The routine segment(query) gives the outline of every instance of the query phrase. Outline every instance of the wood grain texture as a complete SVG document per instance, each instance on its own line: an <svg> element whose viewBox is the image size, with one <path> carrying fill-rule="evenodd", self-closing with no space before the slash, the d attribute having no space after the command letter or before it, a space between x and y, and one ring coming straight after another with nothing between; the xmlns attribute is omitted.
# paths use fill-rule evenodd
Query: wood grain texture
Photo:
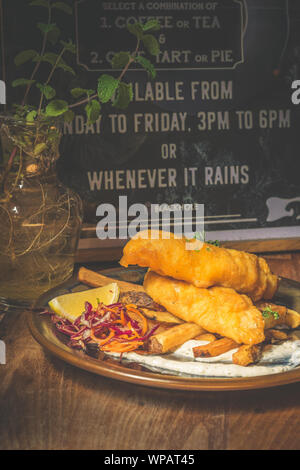
<svg viewBox="0 0 300 470"><path fill-rule="evenodd" d="M5 318L0 324L0 338L5 341L7 350L7 365L0 365L0 449L81 449L126 450L133 449L160 450L279 449L300 450L300 383L271 389L234 392L184 392L154 389L124 383L94 375L67 364L45 353L30 335L23 314L14 314ZM278 274L300 281L300 253L287 253L278 255L265 255L273 270Z"/></svg>

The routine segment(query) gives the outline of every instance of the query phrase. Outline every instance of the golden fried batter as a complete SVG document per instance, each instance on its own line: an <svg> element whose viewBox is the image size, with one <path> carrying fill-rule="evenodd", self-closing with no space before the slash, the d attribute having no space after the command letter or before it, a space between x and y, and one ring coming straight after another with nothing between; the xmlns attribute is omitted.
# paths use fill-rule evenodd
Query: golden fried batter
<svg viewBox="0 0 300 470"><path fill-rule="evenodd" d="M249 297L239 294L234 290L230 288L218 287L212 287L208 289L198 288L193 285L183 281L176 280L162 276L150 270L146 275L144 281L144 287L147 294L151 296L154 301L160 303L171 313L185 321L195 323L209 332L218 334L233 339L236 343L243 344L257 344L264 341L264 321L261 313L253 304Z"/></svg>
<svg viewBox="0 0 300 470"><path fill-rule="evenodd" d="M229 287L248 295L254 300L265 299L271 299L277 289L277 276L272 274L266 261L256 255L232 249L226 249L205 243L201 244L200 249L197 239L189 243L192 248L195 243L195 249L187 250L187 240L180 238L175 238L173 234L169 234L169 240L161 237L167 232L155 231L141 232L126 244L120 262L121 266L136 265L150 268L160 274L189 282L200 288L207 288L213 286Z"/></svg>

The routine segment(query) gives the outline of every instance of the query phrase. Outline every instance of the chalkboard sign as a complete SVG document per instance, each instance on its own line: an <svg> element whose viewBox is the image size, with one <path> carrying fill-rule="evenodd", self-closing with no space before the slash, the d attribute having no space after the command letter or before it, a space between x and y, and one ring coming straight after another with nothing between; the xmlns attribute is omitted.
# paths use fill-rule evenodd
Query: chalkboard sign
<svg viewBox="0 0 300 470"><path fill-rule="evenodd" d="M70 3L74 6L74 15L69 17L57 11L57 22L63 22L65 38L74 37L77 49L74 65L76 77L56 74L60 97L69 97L70 89L77 86L94 87L98 76L108 71L118 77L119 71L111 71L111 55L121 49L131 51L135 46L135 40L126 30L127 24L156 18L162 25L157 37L162 51L154 59L158 77L153 82L138 65L128 72L127 81L133 83L134 101L125 112L108 105L95 125L87 125L83 111L80 107L73 123L64 125L60 159L58 169L61 180L80 194L85 204L86 240L81 241L81 247L115 246L118 241L95 241L96 208L102 203L112 203L118 208L119 196L128 196L128 203L159 204L205 204L205 229L210 239L225 241L296 239L300 236L300 166L299 152L300 108L291 102L291 83L300 77L300 3L296 0L140 1L122 1L78 0ZM25 1L1 0L2 77L8 88L7 102L11 103L19 98L17 91L8 85L18 75L12 58L23 48L36 48L41 38L31 11Z"/></svg>

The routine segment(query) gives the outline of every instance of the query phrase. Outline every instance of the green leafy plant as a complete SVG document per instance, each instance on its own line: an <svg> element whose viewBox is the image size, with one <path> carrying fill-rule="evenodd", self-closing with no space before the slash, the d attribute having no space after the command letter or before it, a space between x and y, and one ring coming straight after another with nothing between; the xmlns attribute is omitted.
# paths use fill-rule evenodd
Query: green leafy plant
<svg viewBox="0 0 300 470"><path fill-rule="evenodd" d="M14 59L15 64L18 69L25 65L33 64L32 72L28 78L18 77L13 81L12 86L25 88L24 96L20 104L14 104L14 118L20 123L19 128L13 128L13 139L9 126L2 125L1 134L5 134L5 139L13 140L14 146L8 155L3 155L2 164L3 169L0 179L0 190L9 196L12 190L6 187L7 178L12 168L16 166L17 175L22 175L23 171L24 157L28 156L33 160L39 160L41 166L47 166L56 147L58 135L53 129L49 129L45 124L50 123L57 119L71 122L75 116L74 109L84 105L88 125L94 123L99 119L103 105L109 103L114 107L122 110L128 107L133 98L132 84L124 80L127 71L133 64L141 66L148 74L151 79L156 78L156 71L152 61L145 57L145 52L151 57L157 55L159 51L159 43L153 34L160 29L159 23L155 20L149 20L145 24L137 23L127 25L128 33L134 36L136 40L136 46L132 52L122 51L115 53L112 58L111 64L113 72L121 71L118 77L111 74L103 74L99 76L94 89L88 89L78 86L70 90L70 101L58 96L53 78L57 71L73 76L77 76L69 61L76 52L76 48L72 39L61 38L62 32L56 22L56 12L60 11L67 15L73 15L73 9L67 2L50 0L29 0L29 6L42 12L45 21L38 21L36 25L41 34L41 45L40 50L31 49L20 51ZM49 69L47 78L41 82L38 77L42 63L48 65ZM39 99L35 100L37 90ZM18 184L18 177L14 185Z"/></svg>
<svg viewBox="0 0 300 470"><path fill-rule="evenodd" d="M12 87L25 87L25 94L21 104L15 106L16 116L24 118L30 123L41 118L54 118L61 116L67 121L71 121L74 117L74 108L84 105L88 123L93 123L99 118L102 105L109 102L116 108L123 109L127 107L133 98L132 84L124 82L125 75L132 64L139 64L153 80L156 76L156 70L151 61L141 54L140 48L142 44L149 56L156 56L159 52L159 44L156 38L152 33L158 31L160 27L158 22L153 19L148 21L144 24L139 23L129 24L127 28L129 33L136 37L136 48L131 52L120 51L113 56L111 63L113 70L122 70L118 77L108 74L103 74L99 77L95 90L77 87L70 90L70 96L78 101L70 102L57 98L57 92L52 82L55 71L60 70L71 75L76 75L75 71L68 63L68 56L76 53L76 47L72 40L61 40L61 31L55 22L55 11L59 10L68 15L73 15L73 8L65 2L58 2L51 0L33 0L28 4L32 7L39 7L44 9L46 13L46 22L38 22L36 27L40 30L42 37L41 51L37 51L32 49L19 52L15 58L15 64L18 68L31 61L34 65L30 78L17 78L12 82ZM49 74L47 79L42 83L37 80L37 74L42 63L49 63ZM40 93L40 99L37 106L28 103L29 94L33 87L37 88ZM49 46L55 50L48 50Z"/></svg>
<svg viewBox="0 0 300 470"><path fill-rule="evenodd" d="M112 74L100 74L93 89L87 89L79 85L69 90L69 99L59 96L59 92L55 85L55 75L59 73L66 74L72 78L76 73L72 66L72 57L77 51L72 39L63 38L61 29L56 22L57 11L67 15L73 15L73 10L69 2L50 0L29 0L28 6L42 15L36 25L41 37L41 45L38 50L32 49L20 51L14 59L17 69L33 67L28 77L18 74L11 85L16 88L25 89L21 102L14 105L14 115L2 117L0 129L2 152L0 183L0 212L3 229L0 238L0 260L5 266L5 279L3 297L10 291L13 295L20 295L22 300L27 293L30 284L30 297L35 295L42 290L62 282L72 273L75 241L78 237L81 213L79 200L72 191L57 184L51 169L59 154L60 128L57 121L73 121L75 108L84 107L88 124L96 122L99 118L103 105L110 105L120 109L126 108L133 99L132 84L124 80L126 73L132 65L143 67L152 79L157 75L154 66L144 53L148 53L150 58L158 53L159 45L153 33L159 29L158 22L151 20L143 24L137 23L128 25L128 33L134 36L136 43L132 52L120 51L114 55L111 62ZM22 277L18 281L16 274L20 273Z"/></svg>

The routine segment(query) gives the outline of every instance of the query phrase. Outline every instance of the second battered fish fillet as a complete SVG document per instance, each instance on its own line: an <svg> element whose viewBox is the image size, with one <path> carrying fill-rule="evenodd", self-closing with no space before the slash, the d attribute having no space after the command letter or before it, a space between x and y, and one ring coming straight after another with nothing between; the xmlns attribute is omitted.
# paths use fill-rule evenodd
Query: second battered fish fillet
<svg viewBox="0 0 300 470"><path fill-rule="evenodd" d="M187 240L180 238L175 238L173 233L168 234L169 239L162 239L164 232L160 231L145 231L138 234L129 241L124 248L120 262L121 266L136 265L150 268L160 274L189 282L197 287L204 288L215 286L230 287L241 293L247 294L255 301L262 299L272 299L277 289L278 277L272 274L266 261L256 255L232 249L227 249L204 243L201 249L197 249L197 241L193 241L195 249L187 250Z"/></svg>
<svg viewBox="0 0 300 470"><path fill-rule="evenodd" d="M218 334L233 339L236 343L253 345L264 341L264 322L262 314L253 304L250 298L245 295L241 295L231 288L217 287L212 287L208 289L197 288L191 284L181 281L162 276L150 270L146 275L144 281L144 287L146 292L154 301L159 303L176 316L187 322L193 322L200 326L209 332Z"/></svg>

